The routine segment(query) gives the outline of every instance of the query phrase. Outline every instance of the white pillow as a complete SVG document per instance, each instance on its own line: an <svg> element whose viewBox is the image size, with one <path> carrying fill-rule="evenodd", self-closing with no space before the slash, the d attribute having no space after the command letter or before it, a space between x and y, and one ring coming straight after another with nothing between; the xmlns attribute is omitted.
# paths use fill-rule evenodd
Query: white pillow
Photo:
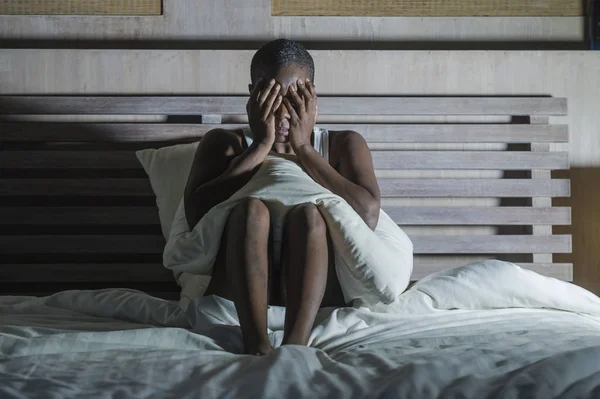
<svg viewBox="0 0 600 399"><path fill-rule="evenodd" d="M185 188L198 144L196 141L195 143L183 144L165 147L158 149L146 149L137 151L136 155L149 178L153 191L156 196L156 201L158 209L162 233L164 237L168 240L174 218L178 207L183 197Z"/></svg>
<svg viewBox="0 0 600 399"><path fill-rule="evenodd" d="M376 230L372 231L344 200L319 201L317 205L328 227L328 231L335 249L336 264L336 273L342 289L347 304L356 298L361 298L362 302L368 306L374 305L381 302L388 303L392 302L405 290L409 283L413 268L413 244L411 240L385 212L381 209Z"/></svg>
<svg viewBox="0 0 600 399"><path fill-rule="evenodd" d="M419 281L402 295L391 305L377 305L371 309L379 312L424 313L457 309L466 310L499 309L504 308L548 308L600 316L600 298L592 293L576 285L553 278L544 276L511 263L495 260L488 260L460 267L441 271L430 275Z"/></svg>
<svg viewBox="0 0 600 399"><path fill-rule="evenodd" d="M158 149L146 149L137 151L136 155L138 159L149 178L155 196L158 209L162 233L166 240L168 240L175 215L178 207L183 197L185 188L198 144L198 143L181 144L165 147ZM178 280L181 290L181 304L184 308L195 297L197 293L206 291L211 277L183 273Z"/></svg>

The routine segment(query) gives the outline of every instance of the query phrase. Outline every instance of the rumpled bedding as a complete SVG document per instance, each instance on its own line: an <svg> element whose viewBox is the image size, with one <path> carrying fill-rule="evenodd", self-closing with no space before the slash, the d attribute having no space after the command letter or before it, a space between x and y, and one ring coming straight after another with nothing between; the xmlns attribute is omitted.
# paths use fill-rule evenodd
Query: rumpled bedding
<svg viewBox="0 0 600 399"><path fill-rule="evenodd" d="M262 198L270 209L274 259L280 259L281 238L285 215L296 204L315 203L327 224L334 248L336 271L346 303L359 299L366 304L388 304L396 300L409 284L413 265L413 245L408 237L385 212L381 211L377 228L372 232L346 201L315 182L302 168L299 164L280 155L269 155L249 182L230 198L212 208L190 232L182 200L175 216L168 241L163 256L163 264L173 271L181 286L184 297L192 299L203 294L206 284L199 284L195 292L189 292L189 281L195 276L211 275L225 225L233 208L248 197Z"/></svg>
<svg viewBox="0 0 600 399"><path fill-rule="evenodd" d="M571 284L543 277L503 262L484 262L432 275L409 289L382 313L362 307L320 310L308 347L280 346L285 308L269 307L269 334L276 351L265 357L242 355L242 340L233 303L215 296L197 298L183 309L178 302L164 301L137 291L119 289L62 292L46 298L22 297L0 297L0 398L65 398L152 397L205 398L237 397L252 398L541 398L599 398L600 389L600 298ZM520 275L524 285L510 279Z"/></svg>

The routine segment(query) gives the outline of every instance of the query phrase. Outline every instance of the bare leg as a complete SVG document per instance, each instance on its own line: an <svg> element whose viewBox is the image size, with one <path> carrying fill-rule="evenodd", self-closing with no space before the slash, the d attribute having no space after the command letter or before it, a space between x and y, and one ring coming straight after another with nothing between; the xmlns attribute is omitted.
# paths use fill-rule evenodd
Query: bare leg
<svg viewBox="0 0 600 399"><path fill-rule="evenodd" d="M286 313L283 344L306 345L318 310L321 305L327 285L329 260L326 224L317 208L313 204L299 205L290 212L287 217L284 232L283 254L282 259L286 305Z"/></svg>
<svg viewBox="0 0 600 399"><path fill-rule="evenodd" d="M229 292L233 299L239 317L246 353L251 354L265 355L273 349L269 340L267 332L267 312L269 277L268 249L270 218L268 209L264 203L258 199L251 198L236 207L230 215L226 229L226 270Z"/></svg>

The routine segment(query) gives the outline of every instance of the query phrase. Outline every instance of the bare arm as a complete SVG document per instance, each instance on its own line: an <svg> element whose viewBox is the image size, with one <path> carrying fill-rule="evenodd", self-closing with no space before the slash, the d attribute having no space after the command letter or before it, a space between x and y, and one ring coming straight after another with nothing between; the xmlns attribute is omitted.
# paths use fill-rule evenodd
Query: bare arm
<svg viewBox="0 0 600 399"><path fill-rule="evenodd" d="M270 150L264 143L253 143L248 149L244 150L240 139L235 133L218 129L207 133L198 146L185 190L184 203L188 225L192 229L205 214L214 206L228 199L249 181L255 170L262 162Z"/></svg>
<svg viewBox="0 0 600 399"><path fill-rule="evenodd" d="M361 135L355 132L344 132L338 143L339 149L344 156L340 157L339 165L337 170L315 151L311 145L302 145L297 154L301 163L312 178L317 182L334 193L345 199L373 231L377 225L380 209L380 193L374 171L370 150Z"/></svg>
<svg viewBox="0 0 600 399"><path fill-rule="evenodd" d="M188 225L192 229L209 210L216 205L228 199L250 180L256 169L264 160L270 151L274 141L275 131L274 112L280 106L282 98L279 94L280 86L272 79L268 83L260 81L253 88L246 107L250 125L255 138L251 146L244 151L242 145L243 138L234 132L218 129L213 130L207 133L198 146L185 190L184 203Z"/></svg>
<svg viewBox="0 0 600 399"><path fill-rule="evenodd" d="M372 230L376 228L378 221L380 209L380 193L373 167L372 159L369 148L361 135L353 131L339 132L341 136L340 140L336 140L336 150L343 154L340 158L337 170L315 151L310 143L310 139L317 117L317 97L315 88L307 78L306 82L298 80L298 90L291 84L288 89L291 100L287 98L283 100L290 115L290 142L301 163L311 177L317 182L334 193L345 199Z"/></svg>

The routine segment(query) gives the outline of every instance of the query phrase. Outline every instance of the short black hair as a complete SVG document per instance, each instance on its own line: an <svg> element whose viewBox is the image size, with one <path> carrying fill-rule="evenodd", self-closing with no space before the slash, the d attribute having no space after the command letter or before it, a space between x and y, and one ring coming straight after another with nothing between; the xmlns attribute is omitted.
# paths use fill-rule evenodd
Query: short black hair
<svg viewBox="0 0 600 399"><path fill-rule="evenodd" d="M305 72L309 75L310 79L314 81L314 62L312 57L306 49L300 44L294 41L286 39L276 39L265 44L256 52L252 59L251 66L251 81L254 82L261 76L274 76L280 68L291 65L303 68Z"/></svg>

